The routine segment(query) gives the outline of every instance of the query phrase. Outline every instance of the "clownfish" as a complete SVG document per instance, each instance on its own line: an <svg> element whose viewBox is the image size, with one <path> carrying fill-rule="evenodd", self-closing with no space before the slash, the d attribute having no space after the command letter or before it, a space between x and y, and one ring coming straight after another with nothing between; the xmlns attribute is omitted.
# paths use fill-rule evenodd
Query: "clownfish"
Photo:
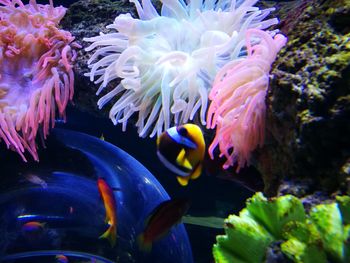
<svg viewBox="0 0 350 263"><path fill-rule="evenodd" d="M188 210L190 206L190 201L185 198L178 199L168 200L161 203L151 212L147 218L145 225L144 231L138 237L138 243L141 250L149 252L152 248L152 244L166 235L174 225L180 223L183 216Z"/></svg>
<svg viewBox="0 0 350 263"><path fill-rule="evenodd" d="M179 126L170 128L161 134L157 139L157 153L158 157L165 166L173 172L178 175L177 178L178 182L183 186L187 185L190 179L196 179L201 175L203 162L205 154L205 143L203 134L199 126L192 124L186 124Z"/></svg>
<svg viewBox="0 0 350 263"><path fill-rule="evenodd" d="M106 217L105 221L109 224L109 228L99 237L108 239L112 247L114 247L116 242L117 226L116 200L115 199L114 195L113 190L107 183L103 178L98 178L97 182L98 188L102 201L103 201L106 213Z"/></svg>

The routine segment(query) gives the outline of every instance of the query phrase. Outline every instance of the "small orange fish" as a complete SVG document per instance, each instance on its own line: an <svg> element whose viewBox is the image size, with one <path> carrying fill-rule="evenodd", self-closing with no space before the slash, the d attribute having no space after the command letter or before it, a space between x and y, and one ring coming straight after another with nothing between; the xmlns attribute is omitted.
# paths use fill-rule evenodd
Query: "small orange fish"
<svg viewBox="0 0 350 263"><path fill-rule="evenodd" d="M178 175L177 178L178 182L183 186L187 185L190 179L194 180L201 175L203 162L205 154L205 140L201 128L194 124L189 123L179 126L170 128L161 134L157 139L157 154L162 163L170 170Z"/></svg>
<svg viewBox="0 0 350 263"><path fill-rule="evenodd" d="M104 179L100 178L98 178L97 183L99 192L101 197L103 201L106 212L106 221L109 225L109 228L99 237L108 239L112 247L114 247L116 242L117 224L116 203L116 202L112 188L110 187Z"/></svg>
<svg viewBox="0 0 350 263"><path fill-rule="evenodd" d="M165 201L159 204L150 214L146 222L146 226L143 233L139 235L138 240L139 246L142 250L150 252L153 242L158 240L167 234L174 225L180 222L182 217L187 211L190 205L189 199L182 198L184 199L176 199Z"/></svg>

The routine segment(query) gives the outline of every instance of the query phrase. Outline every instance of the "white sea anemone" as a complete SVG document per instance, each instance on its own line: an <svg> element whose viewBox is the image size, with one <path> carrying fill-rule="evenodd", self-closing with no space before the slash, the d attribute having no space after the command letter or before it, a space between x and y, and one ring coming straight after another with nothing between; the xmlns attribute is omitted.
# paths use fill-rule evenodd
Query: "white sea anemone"
<svg viewBox="0 0 350 263"><path fill-rule="evenodd" d="M264 20L274 8L262 10L254 6L258 0L193 0L185 2L181 0L162 0L161 16L155 9L150 0L142 0L142 4L137 0L130 0L137 8L139 19L133 18L129 13L120 15L107 28L118 31L83 39L92 43L85 51L97 49L88 62L91 72L87 74L91 80L100 85L97 94L101 92L111 80L121 78L120 83L111 91L100 98L98 102L99 109L103 107L107 102L116 97L116 101L112 107L109 115L114 124L122 123L124 131L128 120L135 112L139 115L136 124L140 136L159 134L173 124L178 125L193 119L198 110L200 110L200 121L205 125L208 94L216 74L225 64L231 61L246 57L245 32L250 28L266 29L279 21L275 18Z"/></svg>

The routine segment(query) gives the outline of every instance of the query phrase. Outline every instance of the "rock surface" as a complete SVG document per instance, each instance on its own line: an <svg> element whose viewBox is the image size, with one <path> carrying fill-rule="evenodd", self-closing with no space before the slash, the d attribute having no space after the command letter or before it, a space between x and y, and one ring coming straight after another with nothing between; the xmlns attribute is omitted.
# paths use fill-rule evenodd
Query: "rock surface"
<svg viewBox="0 0 350 263"><path fill-rule="evenodd" d="M282 181L287 179L293 181L292 185L305 185L306 180L308 185L304 195L319 190L329 193L338 190L347 191L346 179L349 175L350 147L350 78L350 22L350 1L346 0L338 1L293 1L280 9L281 24L279 29L290 39L279 55L272 72L273 78L271 83L267 101L268 106L267 123L268 134L265 146L259 153L258 169L263 176L265 184L265 192L270 195L275 195Z"/></svg>
<svg viewBox="0 0 350 263"><path fill-rule="evenodd" d="M108 107L103 108L100 112L97 106L97 102L98 98L95 94L99 86L90 81L88 77L84 76L85 73L89 72L87 62L91 54L89 54L83 49L90 45L88 42L83 41L83 37L91 37L96 36L101 32L106 33L110 31L106 27L106 26L113 23L115 17L122 13L130 13L134 16L136 16L136 10L133 4L130 4L128 0L120 0L116 1L104 0L81 0L71 5L68 10L67 13L62 22L62 27L70 31L76 38L77 42L81 44L83 48L79 52L77 62L75 65L75 70L76 76L75 87L74 104L79 110L84 111L100 116L108 117ZM113 87L117 84L117 80L108 87ZM103 93L103 94L107 93L107 88Z"/></svg>

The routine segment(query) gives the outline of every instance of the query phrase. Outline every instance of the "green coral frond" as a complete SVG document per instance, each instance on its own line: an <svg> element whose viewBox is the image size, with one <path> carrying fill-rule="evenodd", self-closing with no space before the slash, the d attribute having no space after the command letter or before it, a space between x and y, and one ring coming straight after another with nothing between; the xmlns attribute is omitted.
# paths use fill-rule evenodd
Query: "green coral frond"
<svg viewBox="0 0 350 263"><path fill-rule="evenodd" d="M282 235L285 240L292 239L297 239L302 242L308 244L321 244L322 242L321 236L316 227L311 221L307 219L305 222L299 222L293 221L288 223L283 229ZM322 245L320 245L320 248L322 248Z"/></svg>
<svg viewBox="0 0 350 263"><path fill-rule="evenodd" d="M342 219L344 224L350 224L350 196L337 196L336 199L337 202L342 215Z"/></svg>
<svg viewBox="0 0 350 263"><path fill-rule="evenodd" d="M284 254L294 262L301 263L309 263L316 262L320 263L327 262L327 258L323 248L322 240L320 234L317 229L315 225L308 219L304 222L290 222L284 227L283 232L283 237L286 241L281 245L281 249Z"/></svg>
<svg viewBox="0 0 350 263"><path fill-rule="evenodd" d="M307 244L295 238L290 238L292 239L289 239L285 242L281 244L281 249L284 254L294 262L299 263L326 263L327 261L326 255L323 250L320 249L317 245L311 244Z"/></svg>
<svg viewBox="0 0 350 263"><path fill-rule="evenodd" d="M350 262L350 226L349 222L350 210L350 196L344 196L337 197L337 203L316 205L312 208L307 216L300 200L294 196L288 195L270 199L265 198L262 193L257 193L247 201L247 206L239 214L239 216L231 215L225 220L225 235L217 236L217 243L213 248L213 254L216 262L225 263L262 263L265 259L267 248L274 242L281 242L281 250L285 256L294 262L299 263L316 263L337 262L346 263Z"/></svg>
<svg viewBox="0 0 350 263"><path fill-rule="evenodd" d="M215 244L213 247L213 252L214 258L216 263L233 263L231 262L238 263L245 263L247 262L238 258L234 255L229 252L231 251L226 251L226 250L221 248L219 245Z"/></svg>
<svg viewBox="0 0 350 263"><path fill-rule="evenodd" d="M265 252L269 244L273 241L273 237L261 226L253 219L246 216L242 218L231 214L225 221L225 228L226 236L217 236L217 245L215 245L214 256L216 262L227 262L223 260L229 254L236 259L233 261L227 261L230 262L246 262L257 263L262 262L265 255Z"/></svg>
<svg viewBox="0 0 350 263"><path fill-rule="evenodd" d="M257 222L261 224L277 239L282 238L282 229L285 224L291 221L296 221L303 222L306 217L303 205L299 199L291 195L287 195L275 198L269 200L264 197L262 193L257 193L249 200L247 205L247 209Z"/></svg>
<svg viewBox="0 0 350 263"><path fill-rule="evenodd" d="M310 218L317 228L320 233L324 245L324 249L330 254L332 258L338 262L342 262L345 256L344 245L345 238L344 231L341 214L337 203L331 204L324 204L318 205L312 208L310 212Z"/></svg>
<svg viewBox="0 0 350 263"><path fill-rule="evenodd" d="M348 225L344 227L344 234L345 238L344 247L345 245L344 249L345 251L344 262L350 262L350 225Z"/></svg>

